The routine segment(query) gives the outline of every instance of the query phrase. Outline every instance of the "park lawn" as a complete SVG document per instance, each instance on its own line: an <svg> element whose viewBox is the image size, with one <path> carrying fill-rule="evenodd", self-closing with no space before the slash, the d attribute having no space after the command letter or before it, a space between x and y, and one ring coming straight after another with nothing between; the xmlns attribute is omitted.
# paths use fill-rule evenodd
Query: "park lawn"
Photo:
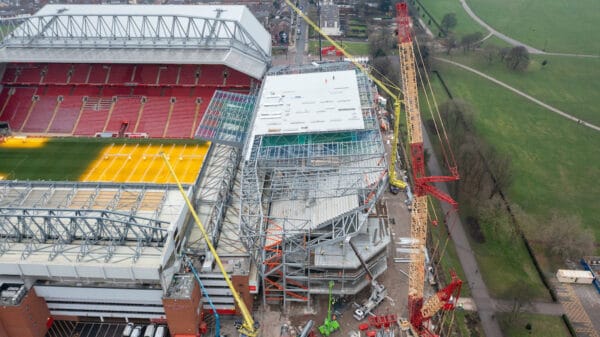
<svg viewBox="0 0 600 337"><path fill-rule="evenodd" d="M369 46L368 42L344 41L334 40L341 46L349 53L353 56L365 56L369 55L369 49L368 51ZM319 54L318 49L319 44L318 40L311 39L309 42L309 53L318 56ZM323 39L322 42L322 47L326 47L331 45L327 40Z"/></svg>
<svg viewBox="0 0 600 337"><path fill-rule="evenodd" d="M482 20L497 30L508 36L539 49L551 52L600 55L600 44L598 22L600 22L600 2L595 0L561 1L533 0L524 1L520 0L467 0L470 7Z"/></svg>
<svg viewBox="0 0 600 337"><path fill-rule="evenodd" d="M50 138L44 146L36 148L7 148L0 145L0 174L4 179L21 180L77 181L91 162L93 162L105 147L111 144L135 143L146 144L177 144L198 143L197 140L133 139L121 139L81 138Z"/></svg>
<svg viewBox="0 0 600 337"><path fill-rule="evenodd" d="M571 336L563 321L560 316L549 316L536 314L520 313L516 319L512 322L508 324L510 313L497 314L499 319L501 330L505 336L518 337L569 337ZM532 326L530 331L525 328L528 323Z"/></svg>
<svg viewBox="0 0 600 337"><path fill-rule="evenodd" d="M597 222L597 202L600 197L600 189L595 188L593 183L600 174L600 133L591 129L570 121L476 75L448 64L438 64L437 67L455 97L469 102L474 107L475 127L488 141L500 151L511 155L514 173L514 181L508 191L509 200L518 204L528 213L534 216L540 227L552 210L567 215L573 214L581 217L584 226L593 230L597 241L600 241L600 226Z"/></svg>
<svg viewBox="0 0 600 337"><path fill-rule="evenodd" d="M479 53L472 52L468 53L458 51L453 53L450 57L444 54L443 58L448 58L476 69L495 78L571 115L596 125L600 125L600 97L597 93L600 86L600 58L576 58L560 56L538 55L530 55L531 59L528 69L523 72L509 71L497 56L491 64ZM546 65L542 66L543 60L547 61Z"/></svg>
<svg viewBox="0 0 600 337"><path fill-rule="evenodd" d="M452 30L459 40L464 35L473 33L478 31L482 33L484 36L487 35L487 30L479 25L479 24L469 17L462 7L459 0L447 0L443 1L433 0L419 0L419 2L435 19L440 25L445 14L450 13L456 13L457 25ZM433 22L428 25L428 16L423 17L424 11L421 9L421 19L427 24L434 34L437 34L439 31ZM414 3L413 7L418 6L418 3Z"/></svg>

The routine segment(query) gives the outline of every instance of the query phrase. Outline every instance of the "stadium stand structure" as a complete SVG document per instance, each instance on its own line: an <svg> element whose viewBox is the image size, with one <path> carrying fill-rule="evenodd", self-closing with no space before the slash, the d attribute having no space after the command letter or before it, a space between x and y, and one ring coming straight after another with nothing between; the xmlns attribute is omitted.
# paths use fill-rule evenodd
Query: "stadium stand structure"
<svg viewBox="0 0 600 337"><path fill-rule="evenodd" d="M72 136L145 135L157 138L193 138L213 95L224 92L252 103L270 63L271 37L245 6L61 5L46 5L34 16L0 20L0 125L9 125L14 133ZM171 335L198 333L201 317L197 307L203 304L198 286L181 266L181 257L193 232L188 210L174 185L153 183L47 182L25 182L0 180L0 335L11 337L43 337L54 319L101 318L144 319L168 324ZM196 159L194 170L200 170L193 183L183 185L189 198L209 200L203 207L202 219L211 224L225 208L230 179L238 162L234 159L239 147L215 143ZM236 313L236 308L222 276L210 270L204 276L212 280L208 287L221 313ZM236 284L256 284L257 269L246 263L246 268L230 270ZM254 105L248 104L237 112L249 119ZM247 287L239 290L251 306L252 291Z"/></svg>
<svg viewBox="0 0 600 337"><path fill-rule="evenodd" d="M387 246L391 239L385 206L380 200L387 183L387 163L374 100L375 90L367 78L347 62L326 63L270 68L271 36L243 6L112 6L48 5L33 17L7 21L0 47L1 108L0 121L10 121L13 131L39 130L72 135L147 133L152 137L194 137L210 144L208 151L196 156L202 166L195 181L184 186L232 282L249 308L260 293L263 303L279 303L286 311L292 303L311 304L314 296L327 294L329 281L336 280L335 295L355 295L371 283L359 259L364 261L375 278L386 270ZM144 320L168 323L171 335L196 335L199 331L199 305L208 309L192 276L182 267L182 253L192 260L219 314L236 314L235 302L198 228L190 220L189 213L173 185L149 183L83 183L0 181L0 281L11 287L0 308L0 329L5 329L9 337L40 337L52 319L102 318ZM118 151L96 159L126 163L130 155ZM150 167L163 157L155 155L134 163ZM5 323L27 321L36 331ZM349 241L359 248L360 259L349 248ZM17 315L27 308L36 315ZM176 153L167 160L178 161Z"/></svg>
<svg viewBox="0 0 600 337"><path fill-rule="evenodd" d="M138 124L137 133L145 133L154 138L190 138L215 90L233 90L247 93L256 86L256 79L222 65L192 65L182 66L115 64L81 65L48 63L30 64L8 63L1 83L3 87L3 96L11 103L2 110L1 121L9 122L14 130L26 133L51 133L58 132L78 136L93 136L97 133L105 132L118 133L123 122L131 126L126 132L133 132L134 126ZM59 96L71 102L79 102L81 115L77 117L78 123L72 125L68 119L65 125L61 125L62 119L54 120L52 116L69 115L73 108L72 104L63 106L57 102ZM161 124L146 123L147 115L141 114L144 109L163 109L159 112L167 116L166 123ZM170 100L170 106L159 105L155 108L151 106L155 101L160 102L162 97ZM154 126L146 129L146 125ZM54 122L51 128L50 122Z"/></svg>

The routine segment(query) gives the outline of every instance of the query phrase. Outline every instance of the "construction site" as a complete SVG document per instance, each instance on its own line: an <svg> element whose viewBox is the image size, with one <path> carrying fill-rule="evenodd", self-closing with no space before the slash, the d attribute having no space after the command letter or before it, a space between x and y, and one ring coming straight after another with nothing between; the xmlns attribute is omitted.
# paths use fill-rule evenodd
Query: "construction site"
<svg viewBox="0 0 600 337"><path fill-rule="evenodd" d="M91 137L127 140L103 146L76 181L17 180L18 168L0 175L0 337L95 336L87 327L95 324L95 335L108 323L117 327L102 336L158 335L160 331L173 337L234 335L255 336L307 336L351 333L382 336L433 336L450 330L435 320L456 306L462 282L454 274L448 284L438 285L430 272L427 249L428 194L456 207L456 202L432 183L459 179L455 166L449 168L450 176L426 176L414 54L407 5L397 4L398 43L402 70L402 95L376 79L361 64L343 61L271 66L271 37L245 6L176 6L46 5L36 15L3 20L0 53L2 149L35 149L41 151L57 137ZM380 102L383 92L394 98L391 110ZM185 144L160 142L166 139L188 139ZM65 160L78 160L64 147ZM17 165L37 165L33 160Z"/></svg>

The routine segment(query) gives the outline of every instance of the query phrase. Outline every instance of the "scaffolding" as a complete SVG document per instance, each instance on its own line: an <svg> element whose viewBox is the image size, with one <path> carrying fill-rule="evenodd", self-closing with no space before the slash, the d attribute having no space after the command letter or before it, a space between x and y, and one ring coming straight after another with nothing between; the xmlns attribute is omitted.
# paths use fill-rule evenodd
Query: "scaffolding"
<svg viewBox="0 0 600 337"><path fill-rule="evenodd" d="M379 274L385 270L385 246L389 239L389 232L383 229L378 221L369 221L369 215L374 209L387 183L385 152L372 101L374 89L365 75L356 71L364 129L314 133L266 135L256 135L247 141L241 177L240 234L250 256L259 268L264 303L280 302L286 309L292 302L310 303L312 294L325 294L330 280L336 280L335 294L354 294L368 284L357 260L343 241L349 236L363 244L369 252L367 258L369 264L376 265ZM352 64L342 62L294 67L288 66L271 71L269 76L320 71L352 70ZM329 260L329 264L321 264L325 260Z"/></svg>

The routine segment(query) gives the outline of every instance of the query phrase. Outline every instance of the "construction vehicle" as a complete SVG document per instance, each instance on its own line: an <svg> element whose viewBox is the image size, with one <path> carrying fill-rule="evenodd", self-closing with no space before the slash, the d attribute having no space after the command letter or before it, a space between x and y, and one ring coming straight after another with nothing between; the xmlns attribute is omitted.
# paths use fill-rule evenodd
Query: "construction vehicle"
<svg viewBox="0 0 600 337"><path fill-rule="evenodd" d="M160 154L171 175L175 181L182 196L185 202L204 238L206 243L216 262L234 298L236 304L240 310L243 318L243 322L236 322L235 325L241 336L252 337L257 337L259 334L259 326L258 322L255 322L248 308L238 292L235 288L227 272L224 267L220 258L196 212L172 166L167 156L164 152L160 152Z"/></svg>
<svg viewBox="0 0 600 337"><path fill-rule="evenodd" d="M359 254L358 250L348 237L346 240L349 244L352 249L359 260L366 273L368 278L371 283L371 293L369 297L365 303L357 307L353 313L353 317L357 320L360 321L367 317L383 300L387 295L387 290L384 285L376 281L365 262Z"/></svg>
<svg viewBox="0 0 600 337"><path fill-rule="evenodd" d="M323 325L319 326L319 331L322 335L327 337L333 332L339 330L340 326L336 319L332 317L332 293L334 285L334 281L330 281L329 284L328 310L327 315L324 321Z"/></svg>
<svg viewBox="0 0 600 337"><path fill-rule="evenodd" d="M425 260L424 256L427 231L428 212L427 205L428 194L450 204L456 209L459 205L451 197L435 187L432 183L454 181L459 179L458 169L452 154L446 159L450 175L446 176L426 176L424 151L423 150L422 123L420 114L416 75L415 57L412 38L410 33L411 23L406 3L396 3L397 12L396 21L402 85L401 92L394 93L381 81L368 72L360 63L352 61L354 65L364 73L382 90L394 101L394 118L392 147L388 172L390 187L393 191L406 188L407 184L396 176L396 167L400 145L399 123L401 102L404 104L406 112L407 139L409 144L409 152L414 198L409 201L412 212L411 217L411 237L415 243L409 267L409 284L408 305L411 327L421 336L433 336L425 324L436 312L442 309L453 309L452 301L457 299L462 282L454 275L451 284L425 302L423 298L423 293L425 278ZM284 1L317 32L325 38L349 60L355 59L325 33L289 0ZM448 294L440 297L439 293ZM404 96L402 101L400 95Z"/></svg>

